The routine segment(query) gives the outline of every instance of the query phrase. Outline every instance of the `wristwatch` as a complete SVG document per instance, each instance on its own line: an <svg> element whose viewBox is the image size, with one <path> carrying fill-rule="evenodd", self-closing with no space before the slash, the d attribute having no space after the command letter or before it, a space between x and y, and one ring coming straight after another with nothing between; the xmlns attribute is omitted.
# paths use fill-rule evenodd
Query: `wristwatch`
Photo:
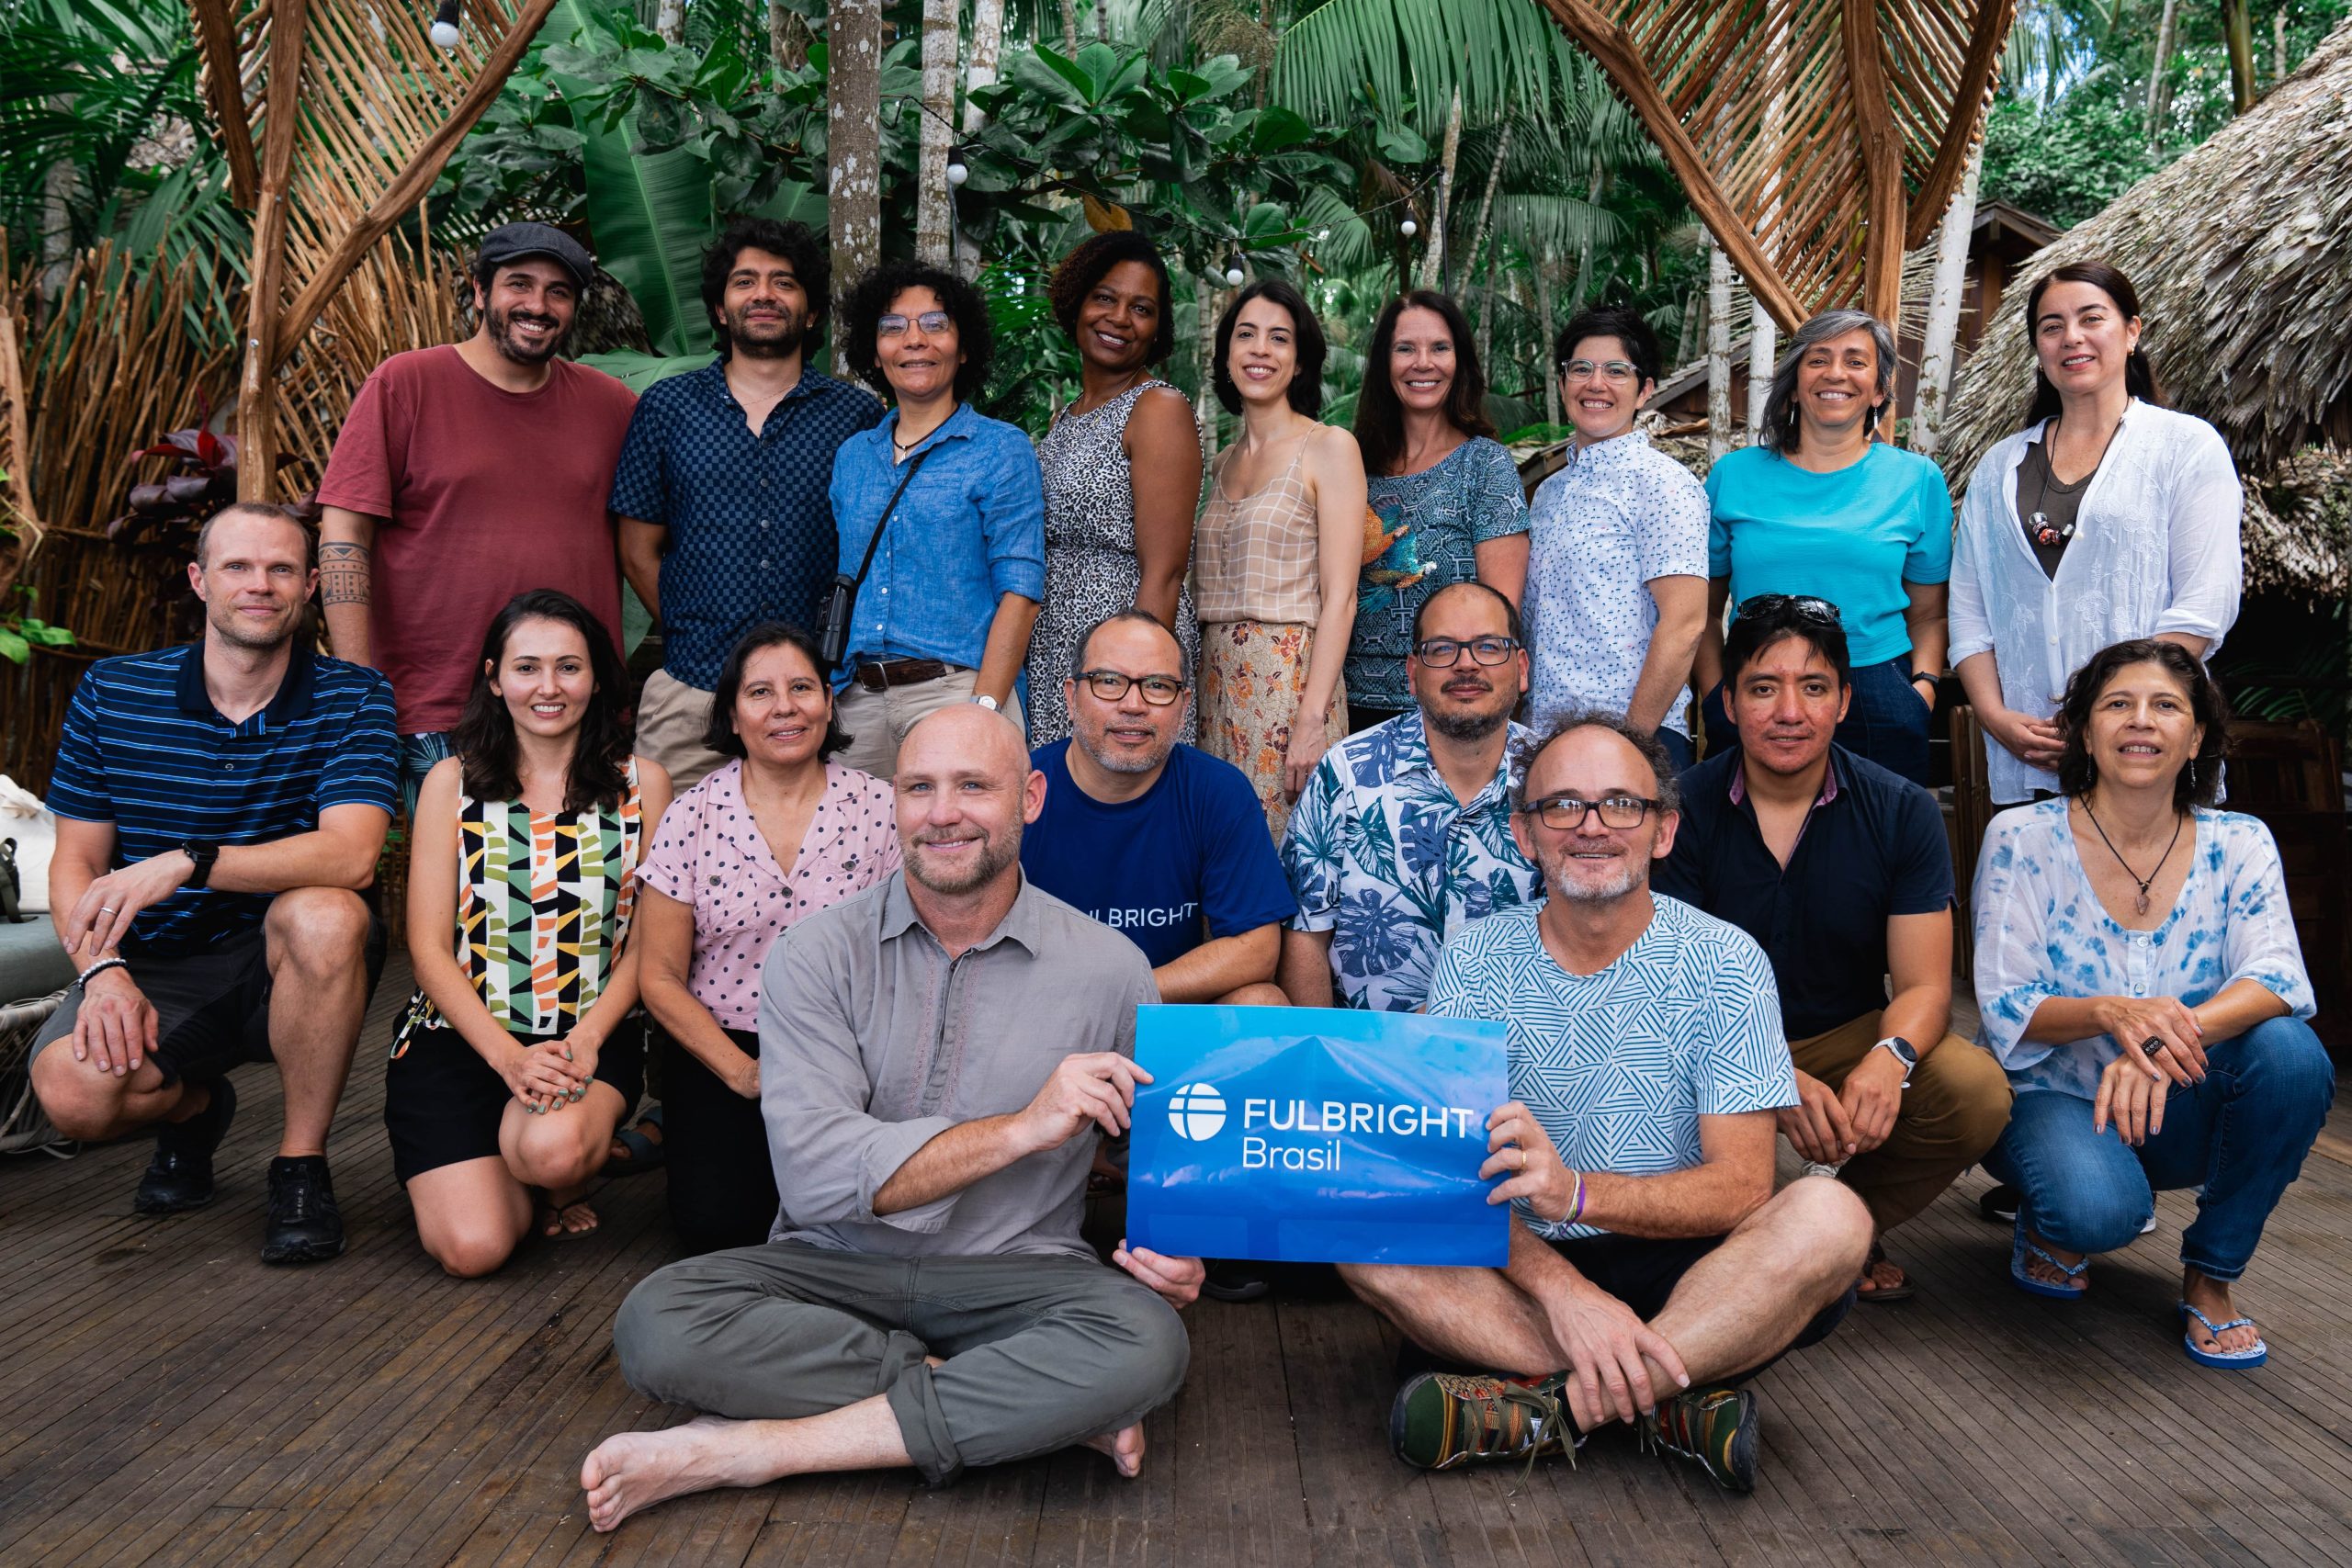
<svg viewBox="0 0 2352 1568"><path fill-rule="evenodd" d="M974 703L992 712L1001 712L1001 705L993 696L984 694L979 694L973 696Z"/></svg>
<svg viewBox="0 0 2352 1568"><path fill-rule="evenodd" d="M177 847L191 859L193 868L184 886L189 888L202 889L206 887L220 849L217 842L191 839L183 842Z"/></svg>
<svg viewBox="0 0 2352 1568"><path fill-rule="evenodd" d="M1904 1066L1904 1077L1902 1087L1907 1088L1919 1059L1918 1052L1908 1041L1900 1036L1889 1036L1875 1043L1872 1049L1885 1048Z"/></svg>

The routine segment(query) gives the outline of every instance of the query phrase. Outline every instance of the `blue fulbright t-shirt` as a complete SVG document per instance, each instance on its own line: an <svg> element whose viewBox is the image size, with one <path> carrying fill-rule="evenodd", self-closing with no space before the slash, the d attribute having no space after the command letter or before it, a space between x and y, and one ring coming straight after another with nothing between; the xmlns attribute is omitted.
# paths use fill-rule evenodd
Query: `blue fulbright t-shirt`
<svg viewBox="0 0 2352 1568"><path fill-rule="evenodd" d="M1734 605L1763 592L1816 596L1839 606L1855 668L1883 663L1909 652L1905 582L1927 586L1946 583L1951 572L1952 507L1941 471L1931 458L1875 442L1862 459L1833 473L1815 474L1765 448L1751 446L1730 452L1715 463L1704 484L1713 510L1709 538L1709 576L1728 578Z"/></svg>
<svg viewBox="0 0 2352 1568"><path fill-rule="evenodd" d="M1096 801L1075 785L1066 761L1067 739L1035 750L1031 761L1048 780L1045 805L1039 818L1024 829L1021 849L1023 872L1036 886L1132 939L1156 969L1209 941L1234 936L1289 919L1296 910L1254 790L1238 768L1193 747L1176 744L1159 779L1141 797L1117 805Z"/></svg>

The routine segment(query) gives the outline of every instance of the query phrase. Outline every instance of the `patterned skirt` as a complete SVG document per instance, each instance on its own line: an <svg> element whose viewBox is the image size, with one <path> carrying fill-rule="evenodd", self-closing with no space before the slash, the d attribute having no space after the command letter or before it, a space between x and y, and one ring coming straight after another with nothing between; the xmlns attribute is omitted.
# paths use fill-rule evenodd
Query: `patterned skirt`
<svg viewBox="0 0 2352 1568"><path fill-rule="evenodd" d="M1201 748L1239 768L1249 777L1265 810L1270 832L1279 845L1292 807L1283 792L1284 761L1310 670L1314 632L1312 626L1244 620L1202 624L1199 700ZM1326 740L1334 745L1347 734L1347 698L1342 681L1323 717Z"/></svg>

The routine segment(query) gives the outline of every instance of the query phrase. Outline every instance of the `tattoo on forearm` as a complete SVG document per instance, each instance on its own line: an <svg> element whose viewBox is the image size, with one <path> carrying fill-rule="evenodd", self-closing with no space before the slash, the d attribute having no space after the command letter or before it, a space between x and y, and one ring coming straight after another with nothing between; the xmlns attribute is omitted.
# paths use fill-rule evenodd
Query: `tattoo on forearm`
<svg viewBox="0 0 2352 1568"><path fill-rule="evenodd" d="M371 552L368 546L351 542L326 542L319 547L320 590L322 605L346 604L368 605L371 593Z"/></svg>

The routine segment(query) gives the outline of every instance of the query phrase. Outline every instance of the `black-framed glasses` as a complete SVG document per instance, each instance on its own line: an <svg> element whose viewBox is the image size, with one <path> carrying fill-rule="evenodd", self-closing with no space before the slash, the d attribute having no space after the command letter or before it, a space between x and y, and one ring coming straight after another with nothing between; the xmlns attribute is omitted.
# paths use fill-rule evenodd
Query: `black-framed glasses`
<svg viewBox="0 0 2352 1568"><path fill-rule="evenodd" d="M1736 606L1736 618L1792 613L1799 617L1842 626L1842 615L1838 604L1816 596L1766 593L1752 596Z"/></svg>
<svg viewBox="0 0 2352 1568"><path fill-rule="evenodd" d="M1108 702L1123 700L1131 687L1140 687L1147 704L1155 706L1169 706L1182 698L1186 683L1177 677L1162 674L1136 677L1118 671L1103 670L1083 671L1079 678L1097 698Z"/></svg>
<svg viewBox="0 0 2352 1568"><path fill-rule="evenodd" d="M895 312L886 313L877 318L876 328L876 337L885 339L903 336L910 323L919 326L927 336L935 336L947 331L954 322L950 313L943 309L922 312L912 317Z"/></svg>
<svg viewBox="0 0 2352 1568"><path fill-rule="evenodd" d="M1415 645L1414 654L1421 662L1432 668L1449 668L1458 663L1461 654L1466 649L1476 663L1482 666L1494 666L1506 662L1522 645L1519 639L1502 636L1487 636L1467 640L1430 638Z"/></svg>
<svg viewBox="0 0 2352 1568"><path fill-rule="evenodd" d="M1649 812L1660 807L1657 799L1618 794L1589 802L1573 795L1553 795L1532 803L1521 809L1521 814L1534 817L1555 830L1571 831L1580 829L1591 814L1598 811L1603 827L1623 831L1640 826Z"/></svg>

